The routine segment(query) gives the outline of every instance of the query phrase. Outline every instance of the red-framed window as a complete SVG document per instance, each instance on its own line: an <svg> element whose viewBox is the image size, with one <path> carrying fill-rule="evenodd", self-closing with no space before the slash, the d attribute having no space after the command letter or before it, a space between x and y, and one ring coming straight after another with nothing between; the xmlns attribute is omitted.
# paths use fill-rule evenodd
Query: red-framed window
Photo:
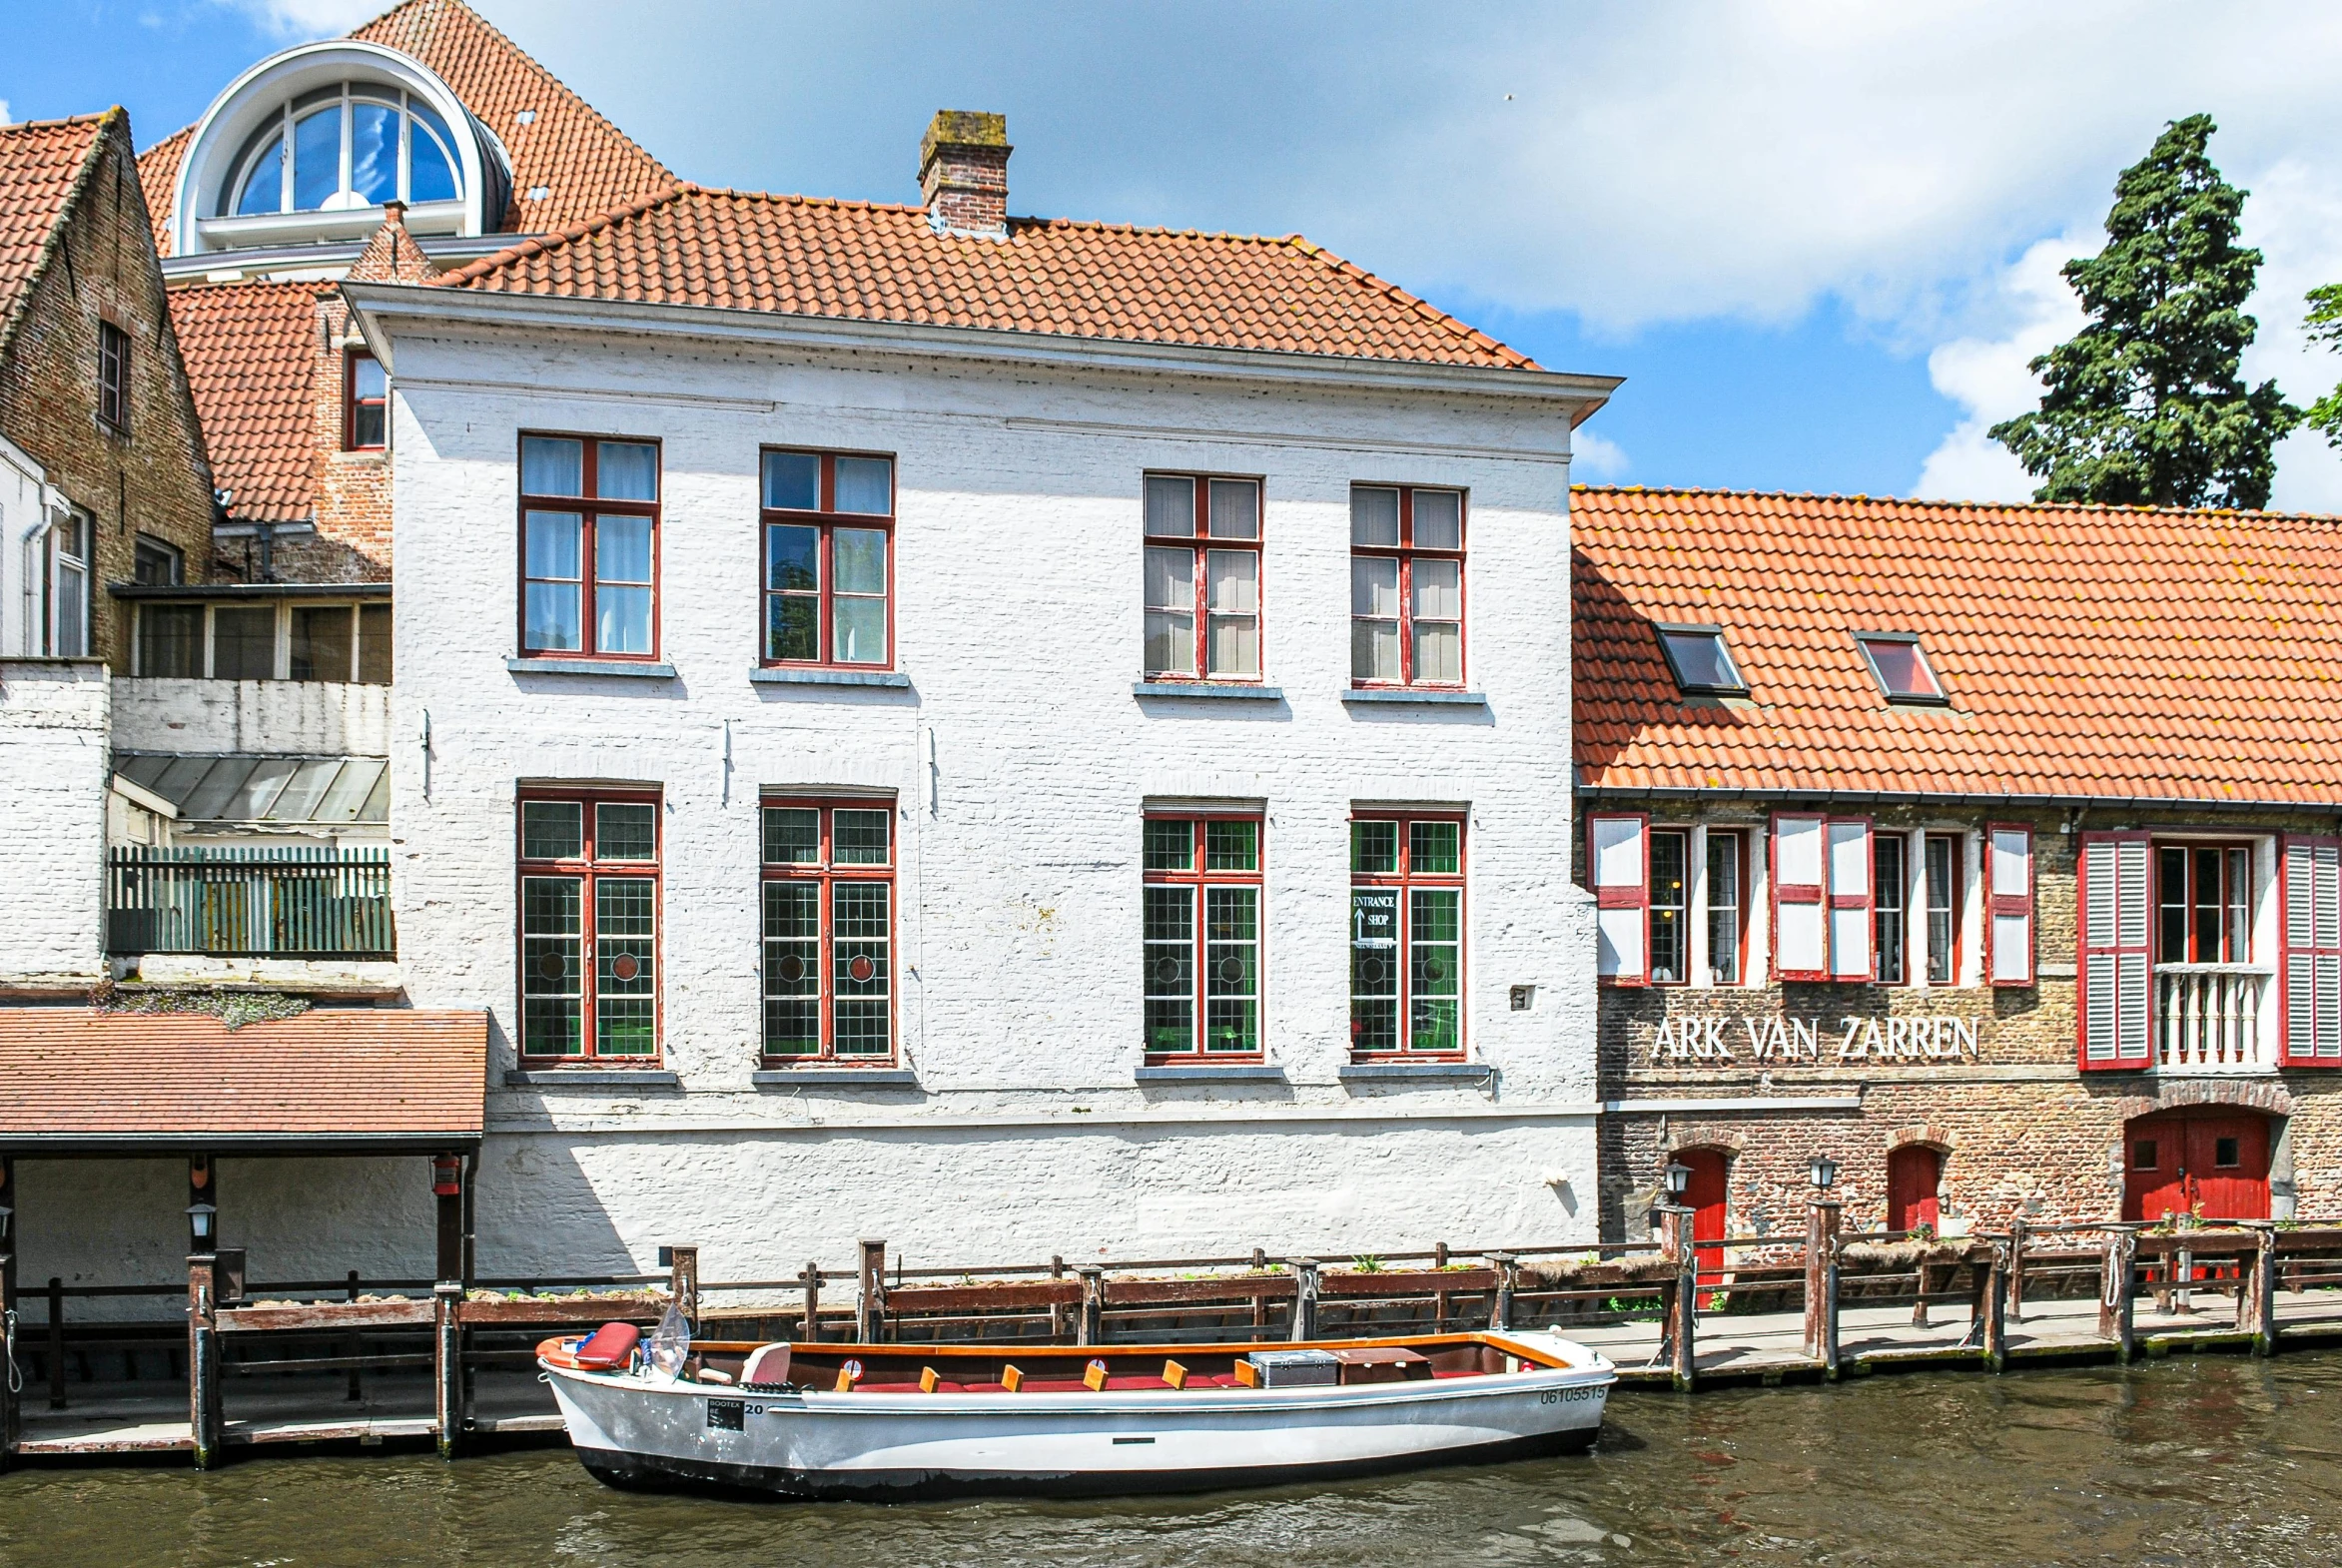
<svg viewBox="0 0 2342 1568"><path fill-rule="evenodd" d="M2151 838L2144 832L2083 832L2079 837L2077 869L2077 1054L2082 1070L2139 1070L2149 1065L2153 1048L2152 1007L2153 872ZM1989 866L1985 874L1987 899L1997 899ZM1988 972L1998 969L1997 959L1988 958Z"/></svg>
<svg viewBox="0 0 2342 1568"><path fill-rule="evenodd" d="M1151 1063L1187 1057L1256 1058L1262 1053L1262 919L1265 834L1260 814L1149 814L1143 823L1143 895L1146 1053Z"/></svg>
<svg viewBox="0 0 2342 1568"><path fill-rule="evenodd" d="M526 655L655 660L658 643L657 591L660 448L655 440L525 432L520 438L521 648Z"/></svg>
<svg viewBox="0 0 2342 1568"><path fill-rule="evenodd" d="M111 322L101 320L98 324L98 412L101 420L117 433L128 433L131 419L130 373L131 347L127 332Z"/></svg>
<svg viewBox="0 0 2342 1568"><path fill-rule="evenodd" d="M1964 870L1961 839L1958 835L1932 833L1925 836L1923 851L1923 894L1926 903L1927 981L1932 986L1951 986L1957 983Z"/></svg>
<svg viewBox="0 0 2342 1568"><path fill-rule="evenodd" d="M1462 686L1465 672L1464 583L1465 493L1459 489L1404 486L1357 485L1351 491L1353 683L1360 686Z"/></svg>
<svg viewBox="0 0 2342 1568"><path fill-rule="evenodd" d="M2330 837L2286 837L2283 846L2280 876L2282 938L2281 990L2283 1058L2287 1066L2342 1068L2342 842Z"/></svg>
<svg viewBox="0 0 2342 1568"><path fill-rule="evenodd" d="M2017 824L1987 824L1984 849L1987 979L1995 987L2025 988L2034 985L2034 861L2031 829Z"/></svg>
<svg viewBox="0 0 2342 1568"><path fill-rule="evenodd" d="M1593 814L1588 817L1588 869L1590 886L1596 897L1597 970L1600 983L1627 986L1645 985L1651 977L1649 917L1651 868L1649 820L1639 813Z"/></svg>
<svg viewBox="0 0 2342 1568"><path fill-rule="evenodd" d="M894 804L891 799L798 799L771 796L762 802L764 1057L776 1063L836 1060L867 1063L891 1060L895 1052L894 923L896 910Z"/></svg>
<svg viewBox="0 0 2342 1568"><path fill-rule="evenodd" d="M1869 983L1873 978L1873 860L1869 818L1839 818L1807 813L1778 813L1773 819L1771 837L1774 977L1779 981Z"/></svg>
<svg viewBox="0 0 2342 1568"><path fill-rule="evenodd" d="M661 800L655 792L529 790L519 800L518 833L521 1054L524 1059L642 1061L658 1057Z"/></svg>
<svg viewBox="0 0 2342 1568"><path fill-rule="evenodd" d="M1461 815L1361 814L1351 822L1351 1046L1356 1057L1461 1057L1465 1043L1465 823Z"/></svg>
<svg viewBox="0 0 2342 1568"><path fill-rule="evenodd" d="M1744 983L1747 933L1747 838L1740 831L1711 829L1706 833L1706 878L1704 886L1704 904L1708 942L1707 966L1711 986L1738 986Z"/></svg>
<svg viewBox="0 0 2342 1568"><path fill-rule="evenodd" d="M1145 675L1152 680L1195 679L1257 681L1261 674L1261 480L1255 477L1152 473L1145 475Z"/></svg>
<svg viewBox="0 0 2342 1568"><path fill-rule="evenodd" d="M2156 964L2244 964L2249 963L2252 889L2251 848L2243 844L2156 842L2155 846Z"/></svg>
<svg viewBox="0 0 2342 1568"><path fill-rule="evenodd" d="M1690 921L1689 832L1676 830L1653 830L1649 836L1649 925L1650 983L1654 985L1682 985L1690 983Z"/></svg>
<svg viewBox="0 0 2342 1568"><path fill-rule="evenodd" d="M387 446L388 387L386 372L373 354L354 350L346 356L344 448L348 450L381 450Z"/></svg>
<svg viewBox="0 0 2342 1568"><path fill-rule="evenodd" d="M1906 860L1909 838L1892 832L1873 834L1873 979L1880 984L1901 986L1908 983L1908 913L1906 905L1908 882Z"/></svg>
<svg viewBox="0 0 2342 1568"><path fill-rule="evenodd" d="M886 669L892 666L893 521L895 506L895 459L882 454L766 449L761 458L764 623L762 657L764 664Z"/></svg>

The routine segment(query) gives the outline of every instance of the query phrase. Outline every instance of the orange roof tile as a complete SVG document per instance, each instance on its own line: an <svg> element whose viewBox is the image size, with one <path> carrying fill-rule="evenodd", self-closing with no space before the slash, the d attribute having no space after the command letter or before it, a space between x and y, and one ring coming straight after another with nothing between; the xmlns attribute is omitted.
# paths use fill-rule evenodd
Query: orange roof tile
<svg viewBox="0 0 2342 1568"><path fill-rule="evenodd" d="M259 282L197 285L172 291L167 298L198 413L215 466L215 483L232 492L231 515L245 521L298 521L314 515L317 450L315 379L319 349L316 301L331 284Z"/></svg>
<svg viewBox="0 0 2342 1568"><path fill-rule="evenodd" d="M0 352L4 352L32 284L44 268L66 213L94 165L107 128L124 114L118 108L101 115L0 126Z"/></svg>
<svg viewBox="0 0 2342 1568"><path fill-rule="evenodd" d="M510 158L512 191L499 228L505 233L539 233L559 228L673 184L673 174L461 0L406 0L347 36L406 53L441 78L476 118L500 139ZM192 126L150 148L140 167L154 215L158 244L166 247L179 164ZM539 187L548 193L539 199L528 194ZM524 125L517 118L524 111L533 117Z"/></svg>
<svg viewBox="0 0 2342 1568"><path fill-rule="evenodd" d="M1572 491L1575 753L1582 786L1609 791L1729 789L2342 803L2332 760L2342 740L2342 522L2336 518L2269 513L1924 501L1690 490L1580 487ZM1657 621L1720 625L1750 687L1749 701L1685 700L1672 681L1652 628ZM1888 706L1850 634L1856 630L1915 632L1952 699L1950 710Z"/></svg>
<svg viewBox="0 0 2342 1568"><path fill-rule="evenodd" d="M1151 229L1066 220L1012 219L1007 240L938 234L921 208L681 186L445 274L439 283L481 291L753 310L841 319L999 329L1097 339L1223 347L1505 369L1537 369L1533 362L1398 288L1303 240Z"/></svg>
<svg viewBox="0 0 2342 1568"><path fill-rule="evenodd" d="M0 1147L98 1146L136 1141L238 1145L476 1141L483 1129L488 1020L483 1012L328 1009L230 1031L219 1020L201 1015L138 1015L56 1007L0 1009Z"/></svg>

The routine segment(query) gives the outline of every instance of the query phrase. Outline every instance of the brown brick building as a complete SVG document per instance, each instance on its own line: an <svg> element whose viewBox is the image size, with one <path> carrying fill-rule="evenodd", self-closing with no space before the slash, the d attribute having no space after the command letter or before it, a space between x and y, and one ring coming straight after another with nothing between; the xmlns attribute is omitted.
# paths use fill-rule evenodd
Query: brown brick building
<svg viewBox="0 0 2342 1568"><path fill-rule="evenodd" d="M10 448L0 460L0 655L99 655L120 666L128 656L128 626L103 585L140 579L201 581L209 575L214 502L211 470L156 256L126 115L118 108L101 115L0 127L0 435Z"/></svg>
<svg viewBox="0 0 2342 1568"><path fill-rule="evenodd" d="M1962 1226L2148 1217L2190 1207L2215 1217L2280 1217L2342 1210L2342 917L2336 880L2342 710L2334 695L2342 541L2331 518L2046 506L1984 506L1704 492L1584 489L1575 495L1575 732L1582 839L1577 878L1595 894L1601 950L1602 1210L1606 1234L1639 1234L1669 1162L1687 1165L1700 1235L1790 1232L1802 1226L1812 1155L1835 1157L1850 1224Z"/></svg>

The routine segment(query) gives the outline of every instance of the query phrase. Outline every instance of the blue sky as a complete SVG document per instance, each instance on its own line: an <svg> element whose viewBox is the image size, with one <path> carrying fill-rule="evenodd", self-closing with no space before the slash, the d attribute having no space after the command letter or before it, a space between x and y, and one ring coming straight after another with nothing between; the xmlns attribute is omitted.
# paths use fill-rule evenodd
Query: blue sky
<svg viewBox="0 0 2342 1568"><path fill-rule="evenodd" d="M2246 366L2304 402L2335 382L2342 363L2299 339L2300 292L2342 274L2342 7L2272 3L2241 8L2072 0L2051 9L2013 0L1767 0L1418 6L1314 3L722 5L711 0L475 0L479 9L683 176L715 184L888 200L913 200L917 136L935 107L998 109L1011 117L1013 211L1250 232L1298 232L1454 311L1554 368L1626 375L1628 387L1582 433L1580 479L2013 499L2030 483L1980 431L2036 396L2023 364L2077 324L2055 266L2094 249L2115 171L2142 154L2164 119L2208 109L2223 125L2213 153L2249 189L2247 236L2266 249L2261 342ZM127 104L143 145L189 122L241 68L293 41L343 31L380 8L363 0L0 0L0 98L15 119ZM2312 436L2281 449L2278 503L2342 510L2342 460Z"/></svg>

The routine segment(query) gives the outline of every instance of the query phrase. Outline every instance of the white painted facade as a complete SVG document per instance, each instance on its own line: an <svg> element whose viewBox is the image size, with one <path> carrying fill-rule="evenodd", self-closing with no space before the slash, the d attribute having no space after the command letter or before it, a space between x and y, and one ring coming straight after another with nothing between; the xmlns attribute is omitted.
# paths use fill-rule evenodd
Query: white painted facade
<svg viewBox="0 0 2342 1568"><path fill-rule="evenodd" d="M1518 1243L1593 1238L1595 997L1591 908L1570 882L1568 448L1571 417L1600 392L1564 377L1205 351L350 286L367 334L393 373L395 665L390 724L400 972L414 1006L488 1009L495 1053L477 1208L481 1272L647 1267L660 1241L699 1242L711 1277L769 1276L882 1235L915 1266L1083 1256ZM656 785L664 801L659 952L664 1083L531 1073L517 1081L515 792L524 781ZM891 797L897 834L898 1083L760 1067L759 798L767 790ZM517 436L525 429L650 438L662 443L660 654L671 679L517 672ZM1264 1040L1274 1079L1141 1082L1142 814L1171 803L1264 809ZM895 455L895 688L754 683L759 631L758 456L769 444ZM1348 1077L1348 826L1353 807L1403 803L1467 811L1466 1076ZM1261 477L1264 701L1141 698L1141 492L1149 469ZM1468 703L1349 703L1349 487L1360 482L1462 486L1468 493Z"/></svg>
<svg viewBox="0 0 2342 1568"><path fill-rule="evenodd" d="M87 987L103 977L104 874L111 680L106 666L94 659L60 660L0 657L0 775L5 777L8 809L0 814L0 988Z"/></svg>

